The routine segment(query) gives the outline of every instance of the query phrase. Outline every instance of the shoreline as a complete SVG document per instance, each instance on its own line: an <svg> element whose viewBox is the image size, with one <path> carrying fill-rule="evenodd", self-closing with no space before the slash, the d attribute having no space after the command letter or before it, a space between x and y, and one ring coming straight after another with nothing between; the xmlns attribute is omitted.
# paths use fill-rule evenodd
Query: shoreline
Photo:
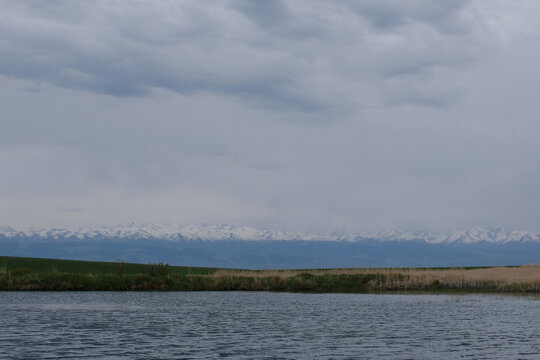
<svg viewBox="0 0 540 360"><path fill-rule="evenodd" d="M101 262L9 257L0 256L0 291L256 291L322 293L355 293L378 294L403 293L412 294L426 293L531 294L540 294L540 265L527 265L514 267L420 268L369 268L278 270L252 270L205 268L173 266L166 264L138 264L119 262Z"/></svg>

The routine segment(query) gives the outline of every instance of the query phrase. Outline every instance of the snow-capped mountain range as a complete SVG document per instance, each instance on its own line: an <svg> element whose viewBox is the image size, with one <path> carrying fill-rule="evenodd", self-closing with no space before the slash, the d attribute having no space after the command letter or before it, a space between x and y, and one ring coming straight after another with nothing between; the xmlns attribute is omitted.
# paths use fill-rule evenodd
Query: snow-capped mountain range
<svg viewBox="0 0 540 360"><path fill-rule="evenodd" d="M372 233L346 233L342 232L324 233L275 231L254 229L250 227L215 224L162 224L144 223L102 227L82 227L70 229L35 229L17 230L8 226L0 226L0 238L9 239L87 240L126 239L154 239L175 241L188 240L206 240L210 241L229 240L263 241L270 240L333 241L341 241L356 242L364 240L397 241L408 241L415 240L430 243L460 243L469 244L483 242L504 244L509 243L519 243L540 242L540 234L524 231L509 231L502 228L493 228L475 227L445 234L419 229L398 228L391 230Z"/></svg>

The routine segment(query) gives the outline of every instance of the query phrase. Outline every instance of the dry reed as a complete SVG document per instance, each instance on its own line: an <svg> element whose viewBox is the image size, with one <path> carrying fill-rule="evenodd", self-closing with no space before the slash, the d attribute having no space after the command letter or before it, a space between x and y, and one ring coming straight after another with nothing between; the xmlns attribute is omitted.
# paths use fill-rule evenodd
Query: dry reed
<svg viewBox="0 0 540 360"><path fill-rule="evenodd" d="M268 278L278 278L284 281L299 278L306 275L315 277L330 276L346 276L350 277L361 276L372 276L368 284L370 289L375 290L413 290L434 288L445 289L459 289L509 291L514 291L518 290L540 292L540 265L526 265L519 267L503 267L473 268L469 269L461 268L432 269L426 268L361 268L339 269L301 270L219 270L209 276L215 279L228 279L232 281L239 278L251 278L255 279Z"/></svg>

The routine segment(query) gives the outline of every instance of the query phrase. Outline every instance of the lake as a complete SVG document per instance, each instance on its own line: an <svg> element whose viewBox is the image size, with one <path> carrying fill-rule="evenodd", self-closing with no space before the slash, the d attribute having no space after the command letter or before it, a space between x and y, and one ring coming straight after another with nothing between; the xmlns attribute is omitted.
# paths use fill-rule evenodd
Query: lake
<svg viewBox="0 0 540 360"><path fill-rule="evenodd" d="M19 359L84 358L137 359L193 359L220 358L243 359L486 359L540 359L540 301L536 298L489 295L422 295L314 294L253 292L1 292L0 297L0 358Z"/></svg>

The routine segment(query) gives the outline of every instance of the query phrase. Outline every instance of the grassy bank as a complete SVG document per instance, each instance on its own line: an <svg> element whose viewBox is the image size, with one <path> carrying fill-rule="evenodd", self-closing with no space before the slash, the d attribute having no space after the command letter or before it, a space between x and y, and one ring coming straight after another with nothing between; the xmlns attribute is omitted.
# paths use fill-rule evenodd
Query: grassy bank
<svg viewBox="0 0 540 360"><path fill-rule="evenodd" d="M135 264L119 262L97 262L62 260L7 257L0 257L0 290L174 290L187 291L210 290L337 292L363 292L422 291L434 292L449 291L508 293L540 293L540 265L530 265L517 267L463 268L414 268L406 269L379 268L300 270L241 270L170 266L166 264Z"/></svg>

